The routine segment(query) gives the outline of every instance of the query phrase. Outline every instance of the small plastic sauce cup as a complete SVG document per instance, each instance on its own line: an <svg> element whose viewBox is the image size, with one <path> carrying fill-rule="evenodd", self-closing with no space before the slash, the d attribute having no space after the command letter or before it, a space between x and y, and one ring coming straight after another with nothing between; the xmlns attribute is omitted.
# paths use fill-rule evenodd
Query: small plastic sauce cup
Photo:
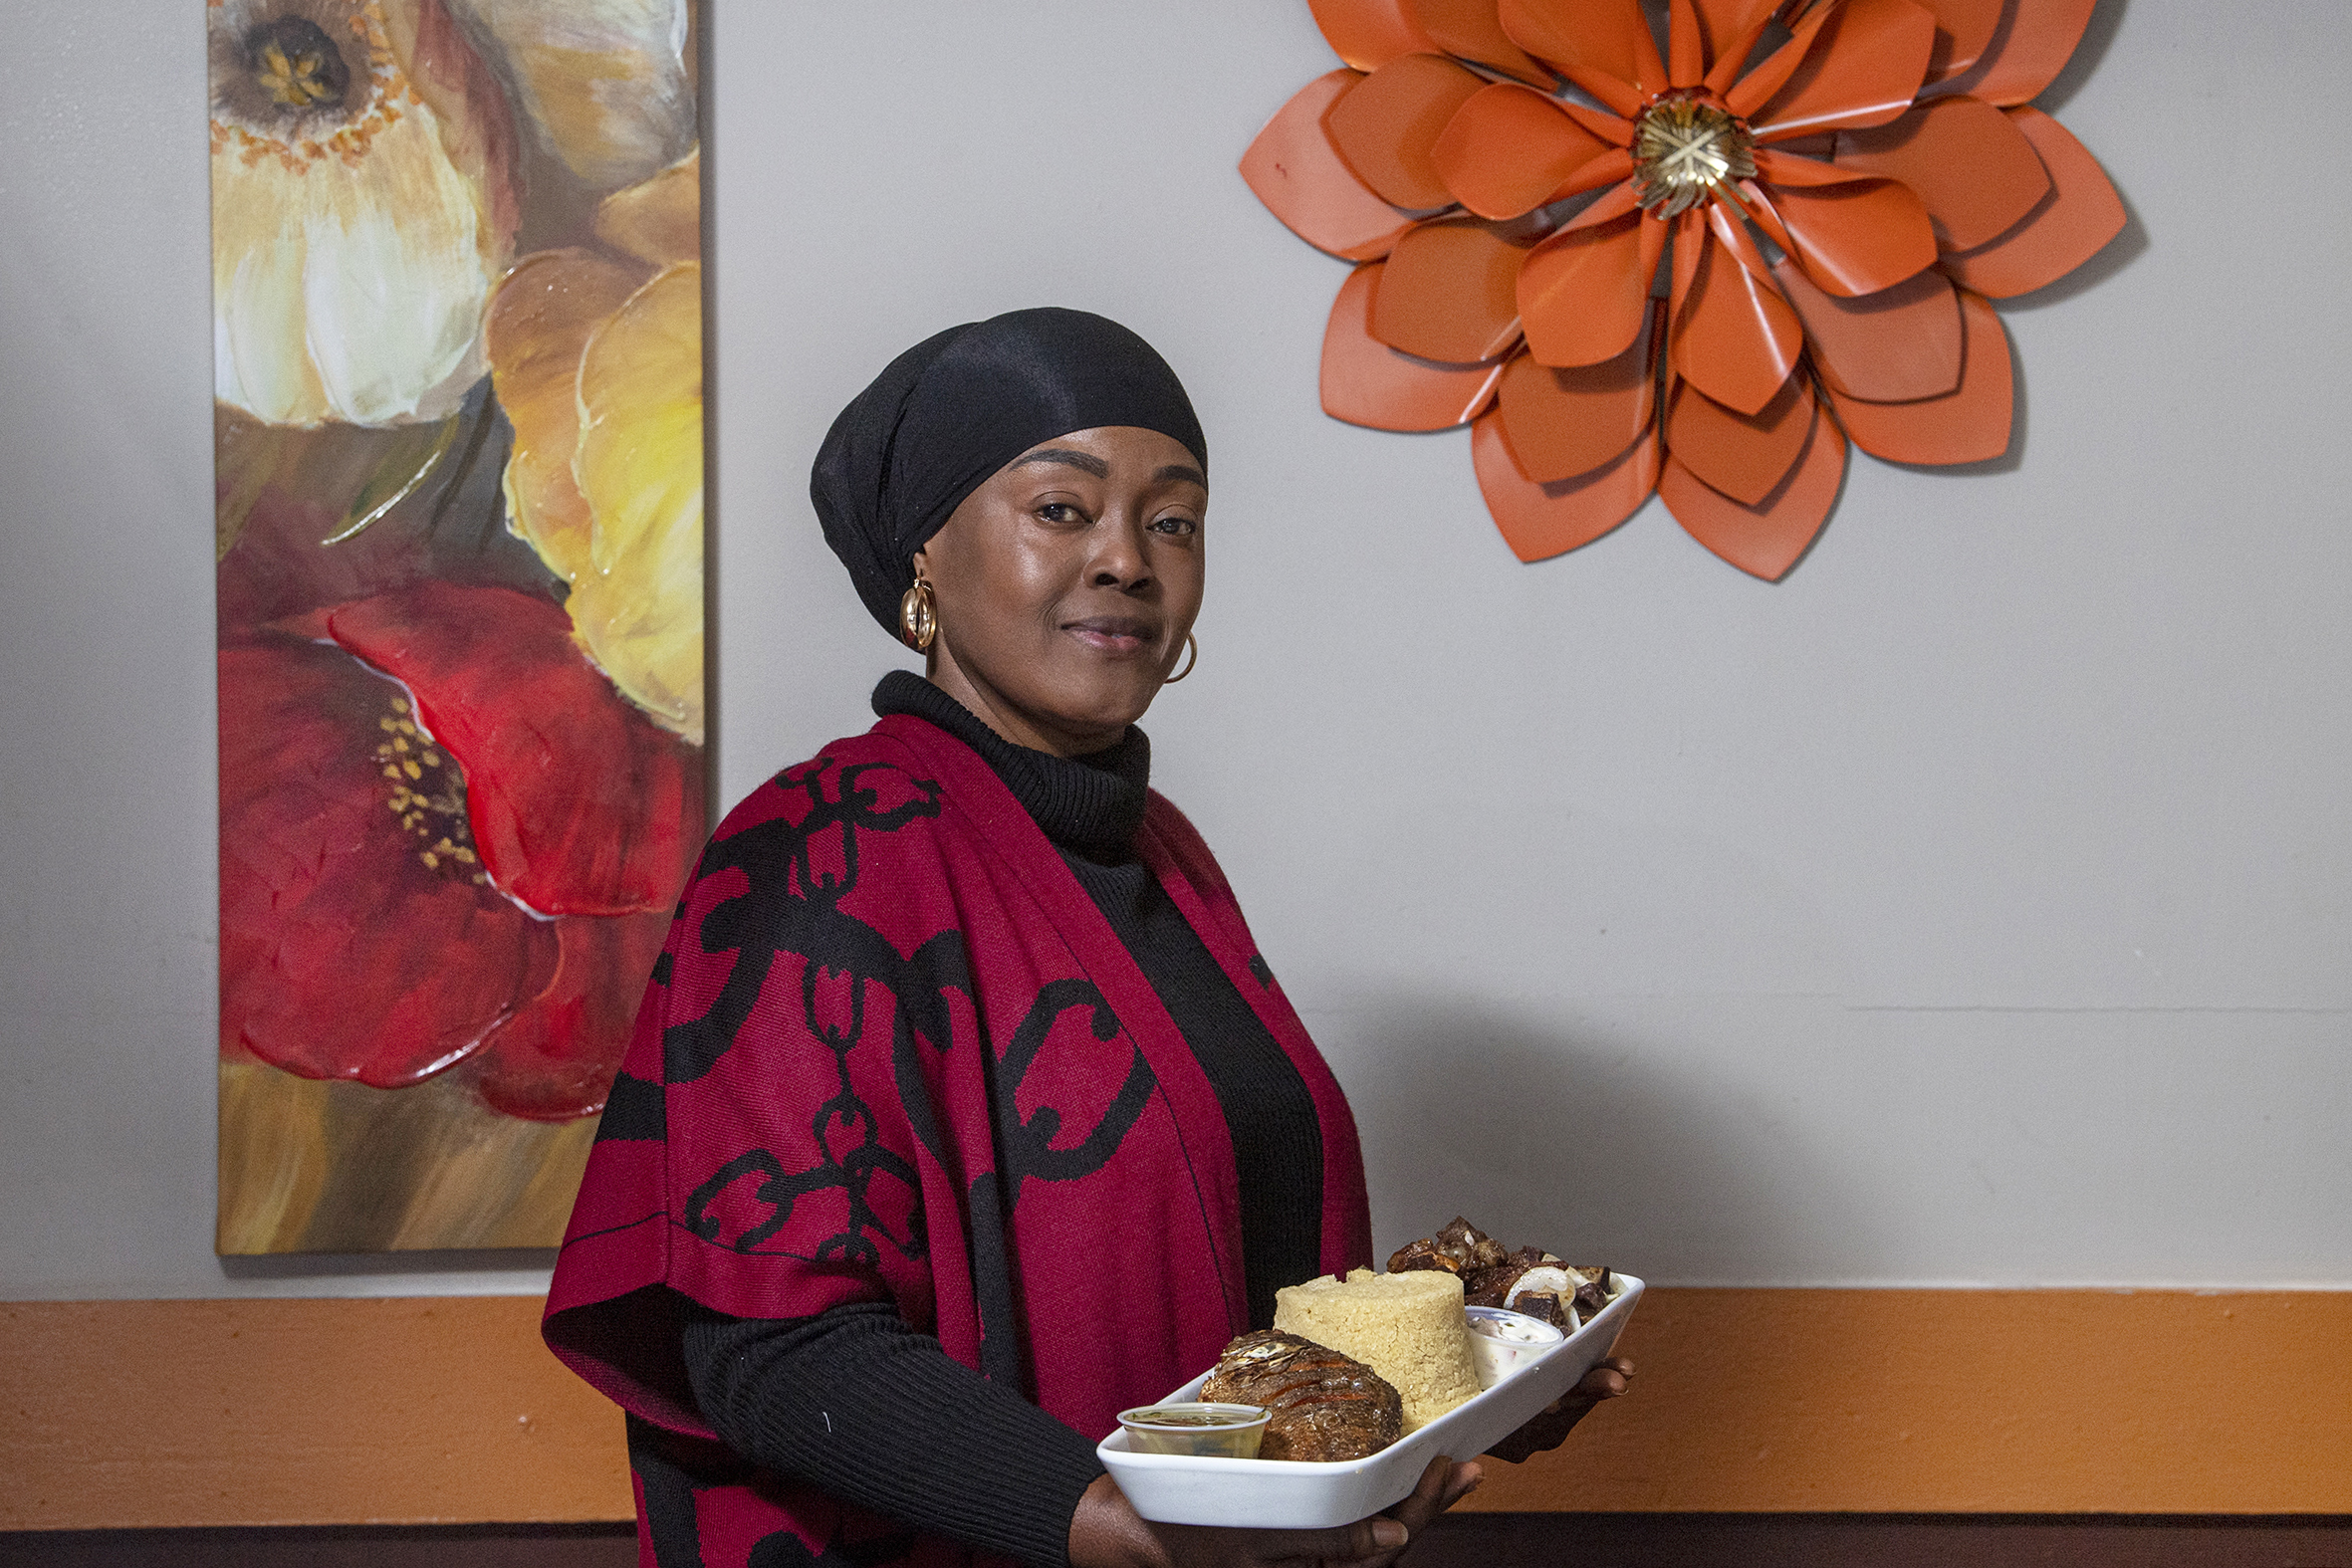
<svg viewBox="0 0 2352 1568"><path fill-rule="evenodd" d="M1141 1453L1245 1458L1256 1458L1271 1412L1263 1407L1237 1404L1182 1402L1129 1409L1118 1414L1131 1450Z"/></svg>
<svg viewBox="0 0 2352 1568"><path fill-rule="evenodd" d="M1474 1306L1465 1308L1473 1356L1482 1389L1490 1388L1562 1341L1564 1336L1558 1327L1529 1314L1499 1308Z"/></svg>

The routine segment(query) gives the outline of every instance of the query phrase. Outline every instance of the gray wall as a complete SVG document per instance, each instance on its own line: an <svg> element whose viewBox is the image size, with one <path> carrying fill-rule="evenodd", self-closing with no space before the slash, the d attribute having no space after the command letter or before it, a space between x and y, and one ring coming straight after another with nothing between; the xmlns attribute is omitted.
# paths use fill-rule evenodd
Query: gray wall
<svg viewBox="0 0 2352 1568"><path fill-rule="evenodd" d="M1464 436L1382 436L1325 420L1313 401L1320 323L1341 274L1261 210L1232 168L1260 121L1329 61L1300 0L713 3L719 777L728 799L864 719L863 696L892 655L815 537L804 475L829 415L889 354L939 326L1034 302L1092 307L1136 326L1185 373L1208 423L1217 483L1200 672L1151 714L1160 782L1219 848L1268 954L1348 1087L1365 1132L1384 1246L1464 1211L1502 1231L1683 1283L2352 1283L2352 714L2343 181L2292 140L2352 75L2352 11L2329 1L2102 0L2083 58L2044 102L2106 162L2137 220L2086 277L2006 309L2026 417L2011 459L1961 475L1856 461L1821 547L1777 587L1722 566L1654 504L1614 537L1558 561L1516 564L1481 510ZM230 1275L210 1256L213 831L207 299L201 6L118 0L0 13L0 1295L30 1296L528 1289L540 1255L257 1265Z"/></svg>

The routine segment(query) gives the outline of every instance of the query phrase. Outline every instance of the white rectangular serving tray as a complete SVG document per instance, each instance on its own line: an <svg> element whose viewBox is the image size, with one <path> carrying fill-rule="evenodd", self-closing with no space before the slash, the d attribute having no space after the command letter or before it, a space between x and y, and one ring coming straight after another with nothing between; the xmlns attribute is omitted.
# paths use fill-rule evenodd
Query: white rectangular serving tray
<svg viewBox="0 0 2352 1568"><path fill-rule="evenodd" d="M1609 1351L1645 1288L1641 1279L1617 1273L1618 1293L1605 1308L1571 1335L1495 1386L1376 1454L1351 1461L1311 1462L1148 1454L1130 1451L1123 1429L1099 1443L1097 1453L1131 1505L1143 1518L1170 1523L1303 1529L1341 1526L1372 1515L1409 1495L1433 1456L1443 1454L1461 1461L1474 1458L1518 1429L1574 1386ZM1163 1403L1194 1400L1207 1372L1168 1395Z"/></svg>

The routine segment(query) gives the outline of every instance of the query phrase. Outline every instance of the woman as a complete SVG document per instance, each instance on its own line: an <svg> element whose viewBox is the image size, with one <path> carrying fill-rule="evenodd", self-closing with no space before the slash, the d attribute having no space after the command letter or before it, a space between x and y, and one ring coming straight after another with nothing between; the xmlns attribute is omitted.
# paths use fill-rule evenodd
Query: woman
<svg viewBox="0 0 2352 1568"><path fill-rule="evenodd" d="M1211 1363L1231 1335L1271 1319L1275 1288L1372 1260L1360 1156L1346 1102L1258 953L1222 874L1187 822L1147 785L1149 744L1133 724L1190 655L1203 581L1207 449L1188 399L1165 361L1130 332L1085 313L1040 309L953 329L907 351L841 413L818 458L812 492L826 535L876 619L926 653L926 678L893 672L873 698L881 722L766 784L722 822L689 885L608 1105L551 1292L546 1336L561 1357L625 1407L647 1560L710 1565L945 1563L986 1555L1076 1566L1383 1560L1478 1481L1477 1466L1439 1461L1390 1516L1327 1532L1213 1530L1146 1525L1092 1456L1120 1408L1157 1399ZM1554 1443L1589 1399L1556 1412Z"/></svg>

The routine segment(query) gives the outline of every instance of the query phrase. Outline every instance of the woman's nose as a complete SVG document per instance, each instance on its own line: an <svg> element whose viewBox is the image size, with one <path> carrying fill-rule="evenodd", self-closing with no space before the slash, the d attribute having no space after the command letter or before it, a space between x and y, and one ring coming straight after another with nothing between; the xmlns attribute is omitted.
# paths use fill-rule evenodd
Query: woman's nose
<svg viewBox="0 0 2352 1568"><path fill-rule="evenodd" d="M1149 568L1141 522L1113 515L1103 519L1095 531L1095 549L1090 564L1089 580L1097 586L1115 586L1130 592L1149 580Z"/></svg>

